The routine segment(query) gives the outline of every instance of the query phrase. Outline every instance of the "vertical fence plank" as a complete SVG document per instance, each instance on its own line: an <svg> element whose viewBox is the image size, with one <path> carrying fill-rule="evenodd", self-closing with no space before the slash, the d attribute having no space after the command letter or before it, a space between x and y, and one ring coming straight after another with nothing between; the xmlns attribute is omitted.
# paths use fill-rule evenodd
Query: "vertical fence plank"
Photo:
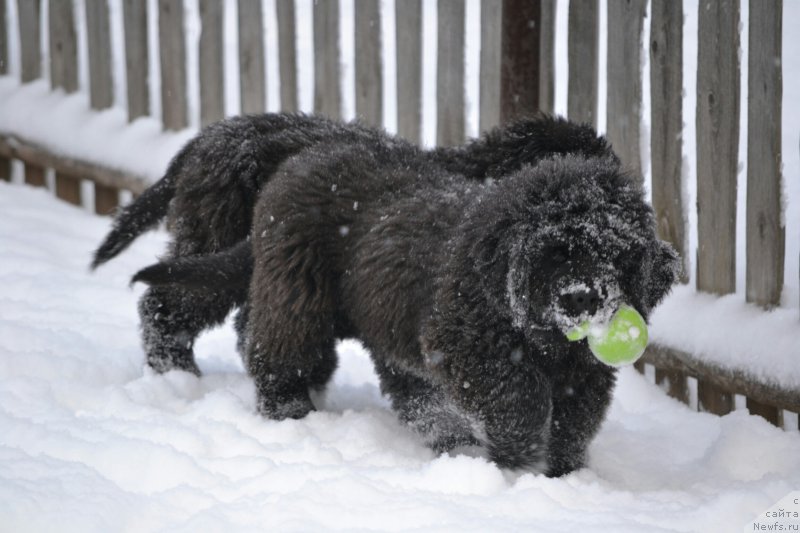
<svg viewBox="0 0 800 533"><path fill-rule="evenodd" d="M500 89L502 46L503 0L481 0L481 36L480 59L480 88L479 127L482 132L500 124Z"/></svg>
<svg viewBox="0 0 800 533"><path fill-rule="evenodd" d="M687 405L690 403L690 397L687 376L681 372L676 370L664 370L656 367L655 374L655 378L656 384L662 388L669 396Z"/></svg>
<svg viewBox="0 0 800 533"><path fill-rule="evenodd" d="M355 100L357 117L362 118L366 123L377 126L382 125L382 98L380 5L378 0L355 0Z"/></svg>
<svg viewBox="0 0 800 533"><path fill-rule="evenodd" d="M502 47L500 90L500 122L503 123L515 117L534 114L539 108L539 78L541 7L539 0L504 0L502 20Z"/></svg>
<svg viewBox="0 0 800 533"><path fill-rule="evenodd" d="M8 71L8 32L6 12L6 0L0 0L0 75L5 75Z"/></svg>
<svg viewBox="0 0 800 533"><path fill-rule="evenodd" d="M279 58L280 84L281 110L288 112L294 112L298 111L296 43L295 12L294 0L276 0L276 7L278 26Z"/></svg>
<svg viewBox="0 0 800 533"><path fill-rule="evenodd" d="M651 147L652 199L659 236L673 245L682 259L681 282L687 283L689 274L687 250L686 215L684 203L682 168L682 130L683 126L682 103L683 79L682 73L683 37L683 0L651 0L650 60L651 130Z"/></svg>
<svg viewBox="0 0 800 533"><path fill-rule="evenodd" d="M224 90L223 45L223 9L222 0L200 0L200 10L201 30L199 42L200 113L201 127L224 118Z"/></svg>
<svg viewBox="0 0 800 533"><path fill-rule="evenodd" d="M95 195L95 213L102 215L109 215L119 206L119 191L114 188L95 183L94 185Z"/></svg>
<svg viewBox="0 0 800 533"><path fill-rule="evenodd" d="M261 0L239 0L238 5L239 49L240 79L241 110L243 114L264 112L266 105L266 94L264 48L264 36Z"/></svg>
<svg viewBox="0 0 800 533"><path fill-rule="evenodd" d="M63 89L67 94L78 90L77 41L72 0L50 0L48 20L51 88L56 89Z"/></svg>
<svg viewBox="0 0 800 533"><path fill-rule="evenodd" d="M406 0L395 3L397 44L396 49L397 79L397 119L399 135L418 143L421 139L421 117L422 101L421 94L422 72L422 19L421 0Z"/></svg>
<svg viewBox="0 0 800 533"><path fill-rule="evenodd" d="M164 128L170 130L179 130L188 126L187 86L186 73L186 56L183 17L183 0L159 0L159 15L158 19L160 50L162 116Z"/></svg>
<svg viewBox="0 0 800 533"><path fill-rule="evenodd" d="M699 5L698 38L697 106L696 124L697 136L697 198L698 222L697 289L716 294L726 294L735 292L736 203L739 128L740 72L738 56L739 50L739 0L702 1Z"/></svg>
<svg viewBox="0 0 800 533"><path fill-rule="evenodd" d="M570 0L568 18L568 99L567 106L569 119L597 127L599 20L599 13L598 0Z"/></svg>
<svg viewBox="0 0 800 533"><path fill-rule="evenodd" d="M785 246L785 228L781 218L781 123L782 75L781 59L782 21L782 0L763 3L750 0L748 60L748 106L746 250L746 300L768 308L779 304L783 286Z"/></svg>
<svg viewBox="0 0 800 533"><path fill-rule="evenodd" d="M332 118L339 119L341 112L341 94L339 82L340 69L339 65L340 57L338 38L339 28L338 0L315 0L313 11L314 43L314 74L315 78L314 111Z"/></svg>
<svg viewBox="0 0 800 533"><path fill-rule="evenodd" d="M552 114L554 110L555 76L555 24L556 4L555 0L541 0L540 49L539 80L539 107L543 112Z"/></svg>
<svg viewBox="0 0 800 533"><path fill-rule="evenodd" d="M25 83L41 78L41 56L40 7L40 0L17 0L21 56L21 81Z"/></svg>
<svg viewBox="0 0 800 533"><path fill-rule="evenodd" d="M46 187L45 170L44 168L25 162L24 167L24 178L26 184L38 187Z"/></svg>
<svg viewBox="0 0 800 533"><path fill-rule="evenodd" d="M12 165L11 159L1 156L0 157L0 180L9 182L11 181Z"/></svg>
<svg viewBox="0 0 800 533"><path fill-rule="evenodd" d="M642 33L647 0L610 0L608 4L607 89L607 136L624 166L640 179L643 175L640 148L640 134L642 91L641 66Z"/></svg>
<svg viewBox="0 0 800 533"><path fill-rule="evenodd" d="M437 144L441 146L460 144L465 140L464 91L464 72L465 6L464 2L448 0L438 3L437 108Z"/></svg>
<svg viewBox="0 0 800 533"><path fill-rule="evenodd" d="M698 379L698 410L722 416L727 414L733 411L735 407L734 402L734 395L704 380Z"/></svg>
<svg viewBox="0 0 800 533"><path fill-rule="evenodd" d="M108 0L86 0L86 16L89 62L90 104L93 109L107 109L113 104L113 87L111 65L110 21L109 16Z"/></svg>
<svg viewBox="0 0 800 533"><path fill-rule="evenodd" d="M128 120L132 121L141 116L146 116L150 114L150 102L148 85L149 81L148 68L147 9L147 2L140 0L123 0L123 10L125 41L126 80L128 108Z"/></svg>
<svg viewBox="0 0 800 533"><path fill-rule="evenodd" d="M778 427L783 427L783 411L775 407L761 403L748 397L745 403L750 414L760 416L772 424Z"/></svg>
<svg viewBox="0 0 800 533"><path fill-rule="evenodd" d="M81 180L77 177L66 174L60 172L56 172L55 177L55 193L58 198L74 205L81 205Z"/></svg>

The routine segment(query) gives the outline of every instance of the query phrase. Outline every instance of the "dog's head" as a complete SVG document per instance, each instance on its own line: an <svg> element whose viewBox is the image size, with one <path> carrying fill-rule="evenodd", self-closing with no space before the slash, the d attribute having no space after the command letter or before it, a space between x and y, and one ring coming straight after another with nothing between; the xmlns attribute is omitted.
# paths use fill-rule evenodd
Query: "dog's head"
<svg viewBox="0 0 800 533"><path fill-rule="evenodd" d="M679 264L676 251L656 237L652 209L645 203L641 187L621 170L616 159L567 156L543 161L535 167L528 167L494 184L486 199L470 216L470 254L488 299L500 312L509 314L515 327L529 334L539 330L559 330L564 333L585 321L606 320L623 303L634 306L644 317L664 297L677 278Z"/></svg>

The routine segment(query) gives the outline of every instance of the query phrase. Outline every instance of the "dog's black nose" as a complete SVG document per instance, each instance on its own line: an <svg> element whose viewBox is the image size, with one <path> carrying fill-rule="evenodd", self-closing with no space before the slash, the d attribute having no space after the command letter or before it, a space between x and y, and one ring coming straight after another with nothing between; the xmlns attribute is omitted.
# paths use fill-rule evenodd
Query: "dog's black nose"
<svg viewBox="0 0 800 533"><path fill-rule="evenodd" d="M573 316L578 316L584 313L591 315L595 314L598 308L599 302L599 296L596 290L591 289L589 290L580 290L562 295L561 302L562 306L567 313Z"/></svg>

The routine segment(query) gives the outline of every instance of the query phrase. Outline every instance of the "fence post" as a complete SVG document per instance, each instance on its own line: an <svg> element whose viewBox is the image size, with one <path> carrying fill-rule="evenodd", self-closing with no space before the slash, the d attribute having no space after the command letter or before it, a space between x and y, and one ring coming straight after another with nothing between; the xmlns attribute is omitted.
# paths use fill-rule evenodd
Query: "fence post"
<svg viewBox="0 0 800 533"><path fill-rule="evenodd" d="M123 9L125 44L126 78L128 109L128 120L132 121L139 117L150 115L150 110L148 60L147 15L147 2L140 0L123 0Z"/></svg>
<svg viewBox="0 0 800 533"><path fill-rule="evenodd" d="M540 47L539 80L539 107L541 111L552 114L554 110L555 76L555 23L556 5L555 0L541 0Z"/></svg>
<svg viewBox="0 0 800 533"><path fill-rule="evenodd" d="M572 120L588 124L596 128L597 124L599 24L598 9L598 0L570 0L569 5L568 28L568 117Z"/></svg>
<svg viewBox="0 0 800 533"><path fill-rule="evenodd" d="M160 51L162 115L164 128L170 130L179 130L188 126L187 90L185 58L186 57L183 18L183 0L159 0L159 14L158 18Z"/></svg>
<svg viewBox="0 0 800 533"><path fill-rule="evenodd" d="M338 37L339 33L339 0L315 0L313 10L314 50L314 76L315 80L314 105L315 112L323 114L334 119L339 119L341 112L340 70L339 65L340 58Z"/></svg>
<svg viewBox="0 0 800 533"><path fill-rule="evenodd" d="M36 187L46 187L45 172L44 168L31 164L26 161L24 164L24 180L26 184Z"/></svg>
<svg viewBox="0 0 800 533"><path fill-rule="evenodd" d="M288 112L294 112L298 111L296 41L295 12L294 0L276 0L276 7L278 26L280 83L281 109Z"/></svg>
<svg viewBox="0 0 800 533"><path fill-rule="evenodd" d="M421 138L421 114L422 102L421 95L422 35L421 0L406 0L395 3L397 44L396 49L397 77L397 114L398 134L414 142L419 142Z"/></svg>
<svg viewBox="0 0 800 533"><path fill-rule="evenodd" d="M107 0L86 0L86 17L88 44L90 83L90 102L92 109L102 110L111 107L113 103L113 86L111 68L111 49L109 27L110 23L108 5Z"/></svg>
<svg viewBox="0 0 800 533"><path fill-rule="evenodd" d="M41 53L40 20L40 0L17 0L20 42L21 50L21 82L26 83L41 78L41 66L42 58Z"/></svg>
<svg viewBox="0 0 800 533"><path fill-rule="evenodd" d="M223 9L222 0L200 0L199 11L200 11L201 29L199 44L200 113L200 122L202 127L221 119L225 116L224 105L224 88L223 49Z"/></svg>
<svg viewBox="0 0 800 533"><path fill-rule="evenodd" d="M265 95L265 80L264 37L261 0L238 0L239 53L240 77L241 110L243 114L264 112L266 106Z"/></svg>
<svg viewBox="0 0 800 533"><path fill-rule="evenodd" d="M378 0L355 0L355 64L356 116L363 119L368 124L379 126L383 124L382 109L381 47L381 32L380 5Z"/></svg>
<svg viewBox="0 0 800 533"><path fill-rule="evenodd" d="M49 0L49 17L48 15L51 88L55 89L62 88L67 94L78 90L77 44L72 0Z"/></svg>
<svg viewBox="0 0 800 533"><path fill-rule="evenodd" d="M6 0L0 0L0 75L5 75L8 71L8 33L6 11Z"/></svg>
<svg viewBox="0 0 800 533"><path fill-rule="evenodd" d="M682 259L681 283L688 283L689 273L686 238L686 214L684 202L682 167L682 130L683 126L682 105L683 78L682 74L683 0L651 0L650 62L651 128L651 143L652 199L659 236L673 245Z"/></svg>
<svg viewBox="0 0 800 533"><path fill-rule="evenodd" d="M502 55L501 60L500 95L500 122L503 123L515 117L534 114L539 108L539 84L541 7L539 0L503 0L501 40Z"/></svg>
<svg viewBox="0 0 800 533"><path fill-rule="evenodd" d="M607 86L607 136L622 162L638 179L642 179L642 171L640 139L642 89L641 63L642 33L647 4L647 0L609 0L608 4Z"/></svg>
<svg viewBox="0 0 800 533"><path fill-rule="evenodd" d="M454 145L463 143L465 138L465 120L464 71L465 7L464 2L451 0L438 3L437 23L438 27L437 102L437 145L442 146Z"/></svg>
<svg viewBox="0 0 800 533"><path fill-rule="evenodd" d="M739 129L740 72L738 56L739 50L739 0L707 0L699 4L698 40L697 103L696 127L697 135L697 199L698 221L697 284L699 290L722 295L735 292L736 204Z"/></svg>
<svg viewBox="0 0 800 533"><path fill-rule="evenodd" d="M500 89L502 46L502 29L504 0L481 0L481 35L480 58L480 88L479 127L480 131L485 131L500 124Z"/></svg>
<svg viewBox="0 0 800 533"><path fill-rule="evenodd" d="M750 0L748 60L748 107L746 239L746 300L768 308L779 304L783 286L785 249L785 226L781 219L781 124L782 74L781 60L782 18L782 0L774 0L764 3Z"/></svg>

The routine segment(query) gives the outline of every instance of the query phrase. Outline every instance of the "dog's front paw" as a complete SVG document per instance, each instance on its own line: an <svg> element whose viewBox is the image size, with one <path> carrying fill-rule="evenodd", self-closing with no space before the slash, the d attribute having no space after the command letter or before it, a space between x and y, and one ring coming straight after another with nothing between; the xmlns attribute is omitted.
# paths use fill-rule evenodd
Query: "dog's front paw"
<svg viewBox="0 0 800 533"><path fill-rule="evenodd" d="M298 391L293 394L276 394L272 393L260 394L257 400L257 407L259 414L273 420L296 419L301 419L315 409L307 391Z"/></svg>

